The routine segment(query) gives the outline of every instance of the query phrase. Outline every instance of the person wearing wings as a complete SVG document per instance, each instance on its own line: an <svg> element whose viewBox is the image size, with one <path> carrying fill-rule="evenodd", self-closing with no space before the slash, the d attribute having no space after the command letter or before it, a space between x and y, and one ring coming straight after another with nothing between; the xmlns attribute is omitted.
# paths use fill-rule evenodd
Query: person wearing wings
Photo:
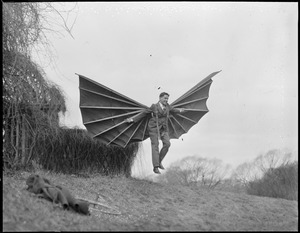
<svg viewBox="0 0 300 233"><path fill-rule="evenodd" d="M170 104L168 104L169 94L165 92L160 94L158 103L153 104L149 107L115 91L82 75L77 74L79 78L80 102L79 106L81 111L83 123L89 133L93 138L106 145L119 146L125 148L131 143L145 141L149 136L151 140L153 169L154 172L160 174L160 169L164 169L162 162L168 151L170 146L170 139L178 139L181 135L186 133L209 111L206 102L209 96L209 90L212 82L212 78L221 71L217 71L212 73L198 83ZM159 152L159 140L162 140L163 146Z"/></svg>
<svg viewBox="0 0 300 233"><path fill-rule="evenodd" d="M135 117L126 119L126 122L130 123L139 121L142 118L147 114L150 113L151 115L148 125L149 136L151 141L152 153L152 157L153 169L154 173L161 174L158 168L164 169L163 164L162 166L162 161L165 157L168 151L171 144L170 139L169 133L168 124L169 113L172 112L177 113L181 113L186 110L183 108L174 108L168 104L169 94L163 91L159 96L159 100L157 104L152 104L150 108L145 110L143 113ZM163 145L159 152L159 139L162 141Z"/></svg>

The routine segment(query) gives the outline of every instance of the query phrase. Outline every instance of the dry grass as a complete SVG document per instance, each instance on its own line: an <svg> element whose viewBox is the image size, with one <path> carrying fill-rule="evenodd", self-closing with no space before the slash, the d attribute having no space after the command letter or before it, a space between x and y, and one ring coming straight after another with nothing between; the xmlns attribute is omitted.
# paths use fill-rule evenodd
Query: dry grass
<svg viewBox="0 0 300 233"><path fill-rule="evenodd" d="M10 176L4 175L3 184L3 231L124 231L256 231L298 231L298 202L281 199L262 197L219 191L205 190L190 186L174 185L164 185L150 181L133 178L117 177L111 177L96 175L86 178L82 177L40 171L36 173L48 178L55 183L63 185L70 189L75 196L101 202L121 212L119 216L111 209L102 209L112 214L92 211L92 216L85 216L62 209L43 199L39 199L32 194L25 190L25 182L30 173L24 172Z"/></svg>

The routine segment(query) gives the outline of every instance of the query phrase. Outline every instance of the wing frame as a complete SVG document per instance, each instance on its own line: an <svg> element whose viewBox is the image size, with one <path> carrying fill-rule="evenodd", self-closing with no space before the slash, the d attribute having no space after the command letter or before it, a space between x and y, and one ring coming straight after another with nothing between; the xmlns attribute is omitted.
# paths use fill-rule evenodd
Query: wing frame
<svg viewBox="0 0 300 233"><path fill-rule="evenodd" d="M113 145L120 146L124 148L129 144L133 142L141 142L149 137L147 126L151 115L144 112L150 108L134 100L91 79L79 74L75 73L79 78L80 103L79 105L82 117L83 123L92 137L107 145ZM209 97L209 92L213 77L222 70L212 73L198 83L170 104L171 108L184 108L185 112L179 113L169 112L168 126L170 131L169 135L171 139L176 138L178 139L181 135L186 133L209 111L206 103ZM130 124L125 121L129 117L141 117L138 121Z"/></svg>
<svg viewBox="0 0 300 233"><path fill-rule="evenodd" d="M180 113L171 113L170 116L173 120L168 120L168 126L171 131L169 134L170 138L179 138L183 134L187 133L193 125L197 124L204 115L209 112L209 110L206 103L209 97L209 93L210 87L213 81L212 78L222 70L214 72L209 75L178 98L170 104L171 107L176 108L184 108L186 112ZM183 129L183 133L177 133L182 130L179 128Z"/></svg>
<svg viewBox="0 0 300 233"><path fill-rule="evenodd" d="M113 145L125 147L134 140L135 141L142 141L147 138L145 125L147 122L147 115L143 117L135 124L130 124L125 121L127 117L139 117L148 107L124 95L80 74L74 73L79 76L79 80L80 102L79 107L81 111L83 123L87 129L92 138L94 138L107 145Z"/></svg>

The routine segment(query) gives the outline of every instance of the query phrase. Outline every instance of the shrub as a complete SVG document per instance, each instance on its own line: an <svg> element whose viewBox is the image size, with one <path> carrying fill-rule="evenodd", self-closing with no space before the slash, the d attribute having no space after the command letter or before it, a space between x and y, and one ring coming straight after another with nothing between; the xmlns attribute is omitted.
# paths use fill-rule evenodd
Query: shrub
<svg viewBox="0 0 300 233"><path fill-rule="evenodd" d="M271 168L264 174L262 178L249 182L247 189L247 193L249 194L261 196L265 196L277 198L282 198L290 200L298 200L298 162L293 162L293 163L282 165L276 168Z"/></svg>
<svg viewBox="0 0 300 233"><path fill-rule="evenodd" d="M45 169L66 173L91 172L97 172L106 175L114 175L123 174L127 176L131 176L131 167L139 147L139 143L133 143L124 148L117 146L107 146L92 138L88 135L87 130L75 128L71 129L67 128L61 128L54 130L50 127L49 129L40 134L37 140L38 141L34 150L35 158Z"/></svg>

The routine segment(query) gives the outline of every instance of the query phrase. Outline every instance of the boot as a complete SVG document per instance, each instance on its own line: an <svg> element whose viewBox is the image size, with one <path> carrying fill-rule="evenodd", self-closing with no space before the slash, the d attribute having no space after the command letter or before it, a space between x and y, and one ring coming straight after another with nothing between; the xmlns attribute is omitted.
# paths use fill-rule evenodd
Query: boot
<svg viewBox="0 0 300 233"><path fill-rule="evenodd" d="M155 172L153 173L161 174L158 168L158 166L156 167L154 167L153 171Z"/></svg>

